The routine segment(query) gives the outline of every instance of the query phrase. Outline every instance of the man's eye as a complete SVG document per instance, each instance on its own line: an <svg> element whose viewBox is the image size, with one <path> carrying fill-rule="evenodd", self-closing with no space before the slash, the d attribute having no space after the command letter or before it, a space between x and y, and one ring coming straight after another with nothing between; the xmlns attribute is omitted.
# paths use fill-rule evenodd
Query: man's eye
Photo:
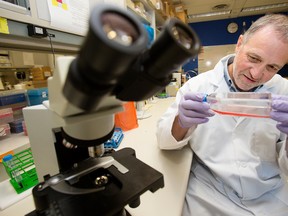
<svg viewBox="0 0 288 216"><path fill-rule="evenodd" d="M272 72L280 70L274 66L270 65L268 65L267 68L267 70Z"/></svg>
<svg viewBox="0 0 288 216"><path fill-rule="evenodd" d="M248 60L251 62L258 62L261 61L257 58L252 56L248 56Z"/></svg>

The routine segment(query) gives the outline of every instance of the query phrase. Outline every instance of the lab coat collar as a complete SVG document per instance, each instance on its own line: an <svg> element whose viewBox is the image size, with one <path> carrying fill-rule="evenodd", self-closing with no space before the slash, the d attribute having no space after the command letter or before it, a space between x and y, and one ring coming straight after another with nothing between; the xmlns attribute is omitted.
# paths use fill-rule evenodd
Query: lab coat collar
<svg viewBox="0 0 288 216"><path fill-rule="evenodd" d="M276 86L278 90L279 88L279 84L283 78L279 74L275 74L269 81L265 83L261 89L259 89L259 92L269 92L276 93ZM285 87L284 85L283 88Z"/></svg>

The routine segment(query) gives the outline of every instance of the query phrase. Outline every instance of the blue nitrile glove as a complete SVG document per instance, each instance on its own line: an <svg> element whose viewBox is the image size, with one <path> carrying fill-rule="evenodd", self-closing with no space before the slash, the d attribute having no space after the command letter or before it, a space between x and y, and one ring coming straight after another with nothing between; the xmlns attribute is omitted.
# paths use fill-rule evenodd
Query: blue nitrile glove
<svg viewBox="0 0 288 216"><path fill-rule="evenodd" d="M278 95L273 95L272 98L272 110L270 115L272 119L273 119L278 122L277 126L276 127L282 132L286 134L288 134L288 96Z"/></svg>
<svg viewBox="0 0 288 216"><path fill-rule="evenodd" d="M210 117L215 115L215 114L211 109L210 111L210 106L207 102L203 102L205 95L206 94L189 92L185 94L184 95L179 104L179 112L178 117L180 126L183 128L189 128L196 125L208 122L210 120L206 117Z"/></svg>

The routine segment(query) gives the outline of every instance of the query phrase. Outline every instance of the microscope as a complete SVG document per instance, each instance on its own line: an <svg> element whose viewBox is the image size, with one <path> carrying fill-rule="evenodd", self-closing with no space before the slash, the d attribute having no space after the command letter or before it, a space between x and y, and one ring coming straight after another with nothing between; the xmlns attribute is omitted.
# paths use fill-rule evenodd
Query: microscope
<svg viewBox="0 0 288 216"><path fill-rule="evenodd" d="M114 130L114 114L123 110L122 104L127 101L140 101L149 99L168 85L173 71L198 53L200 48L200 42L193 30L178 19L171 19L166 22L157 40L149 48L147 32L139 20L127 11L110 5L103 4L96 7L92 10L89 21L89 29L84 41L76 57L65 56L57 58L55 73L48 80L49 101L44 101L43 104L25 108L23 111L37 173L40 183L33 188L32 192L35 205L35 209L26 216L46 216L50 215L73 216L86 215L106 216L130 215L125 209L126 204L135 209L140 205L140 196L148 190L154 192L164 187L164 179L161 173L137 159L135 151L131 148L126 148L106 153L104 147L104 142L112 137Z"/></svg>

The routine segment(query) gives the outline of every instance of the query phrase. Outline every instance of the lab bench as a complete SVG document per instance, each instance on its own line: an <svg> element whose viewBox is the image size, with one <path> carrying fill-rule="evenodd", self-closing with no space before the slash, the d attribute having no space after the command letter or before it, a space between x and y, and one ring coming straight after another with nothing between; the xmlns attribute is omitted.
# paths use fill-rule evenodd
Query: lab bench
<svg viewBox="0 0 288 216"><path fill-rule="evenodd" d="M192 152L188 147L181 150L169 151L163 151L158 148L156 136L156 125L158 120L168 107L175 99L173 96L168 98L158 99L149 104L146 110L151 113L151 117L139 120L138 121L139 127L128 131L124 131L124 137L118 148L132 147L136 152L137 158L159 171L164 175L164 182L165 186L154 193L148 191L140 197L141 201L140 206L134 209L127 206L126 208L132 216L156 216L160 215L171 216L180 216L182 211L189 174L192 157ZM30 194L26 195L19 201L0 212L0 216L8 216L12 215L17 216L22 216L34 210L33 198L29 190ZM1 192L1 199L5 199L5 195Z"/></svg>

